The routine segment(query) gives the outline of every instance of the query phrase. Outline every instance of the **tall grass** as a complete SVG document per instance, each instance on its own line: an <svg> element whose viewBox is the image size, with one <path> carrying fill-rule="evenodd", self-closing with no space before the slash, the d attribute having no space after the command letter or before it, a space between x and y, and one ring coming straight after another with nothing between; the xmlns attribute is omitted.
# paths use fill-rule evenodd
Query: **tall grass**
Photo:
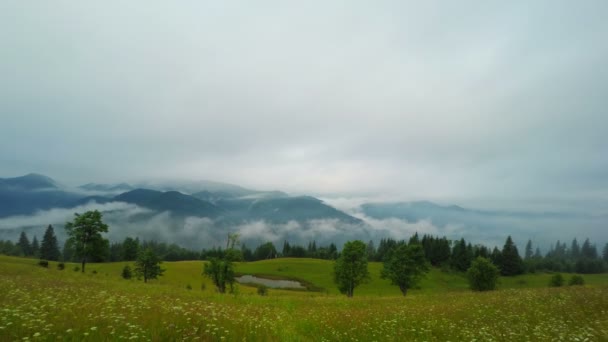
<svg viewBox="0 0 608 342"><path fill-rule="evenodd" d="M253 288L240 286L237 295L217 295L209 283L203 291L198 285L187 291L185 283L197 284L205 281L201 274L202 262L183 262L162 264L168 269L161 279L147 284L133 280L124 280L119 276L124 263L90 265L98 274L73 272L70 264L61 272L53 262L48 269L37 266L35 260L0 257L0 340L45 340L49 341L112 340L168 341L183 340L226 341L452 341L585 341L608 340L608 289L605 275L597 276L596 286L548 288L546 282L542 288L510 288L488 293L474 293L461 290L459 282L452 291L445 284L428 291L420 290L407 297L397 296L356 295L351 299L335 294L272 290L267 297L258 296ZM298 265L288 261L283 265L279 259L272 267L285 267L282 272ZM312 275L321 266L315 261L307 267ZM536 278L541 276L526 276L527 285L536 286ZM241 270L247 267L271 267L263 264L239 265ZM443 274L446 283L458 275ZM312 281L305 272L298 272L305 280ZM520 282L512 287L525 287Z"/></svg>

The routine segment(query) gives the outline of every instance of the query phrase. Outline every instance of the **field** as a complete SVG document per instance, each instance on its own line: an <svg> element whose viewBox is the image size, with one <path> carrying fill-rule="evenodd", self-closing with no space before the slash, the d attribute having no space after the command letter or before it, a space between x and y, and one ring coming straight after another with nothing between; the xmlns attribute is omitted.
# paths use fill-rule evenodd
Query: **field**
<svg viewBox="0 0 608 342"><path fill-rule="evenodd" d="M372 282L356 289L352 299L339 295L331 281L332 262L307 259L279 259L238 265L237 270L245 274L260 274L305 280L319 289L315 292L271 290L266 298L258 296L254 288L239 285L234 295L218 295L208 280L201 275L202 265L201 261L164 263L165 276L146 285L142 281L121 279L120 272L125 263L88 264L86 274L72 271L75 265L69 264L61 272L53 262L48 269L37 266L36 260L0 256L0 341L29 340L51 341L114 340L158 341L162 340L247 341L523 341L608 341L608 275L586 275L584 287L547 288L550 274L527 275L511 278L502 278L499 290L487 293L469 292L463 275L433 270L422 284L405 298L389 283L378 278L381 264L371 263Z"/></svg>

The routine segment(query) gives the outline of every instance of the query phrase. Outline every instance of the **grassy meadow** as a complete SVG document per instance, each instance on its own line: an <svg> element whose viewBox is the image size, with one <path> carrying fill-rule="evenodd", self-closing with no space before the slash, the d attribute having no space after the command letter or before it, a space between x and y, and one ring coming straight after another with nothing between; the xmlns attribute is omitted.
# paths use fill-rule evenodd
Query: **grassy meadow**
<svg viewBox="0 0 608 342"><path fill-rule="evenodd" d="M501 279L498 291L479 293L469 292L464 275L432 270L418 289L414 289L404 298L394 286L379 278L381 263L370 263L371 281L357 288L353 299L339 295L331 279L332 262L308 259L280 259L238 264L238 273L304 280L318 291L294 291L270 289L267 297L258 296L254 287L238 286L236 294L218 295L209 280L202 277L202 261L164 262L165 276L146 284L136 280L124 280L120 276L124 263L88 264L86 274L73 271L75 264L68 264L61 272L52 261L48 269L37 266L37 260L0 256L0 341L37 340L41 341L120 340L153 341L193 340L212 341L525 341L608 341L608 274L585 275L586 286L554 288L547 287L551 274L536 274Z"/></svg>

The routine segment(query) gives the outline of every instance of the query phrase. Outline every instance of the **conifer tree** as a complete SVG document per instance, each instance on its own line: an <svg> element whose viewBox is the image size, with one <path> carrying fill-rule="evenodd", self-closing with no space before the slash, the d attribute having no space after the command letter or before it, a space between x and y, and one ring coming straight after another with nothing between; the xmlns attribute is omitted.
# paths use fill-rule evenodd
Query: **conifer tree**
<svg viewBox="0 0 608 342"><path fill-rule="evenodd" d="M517 248L509 235L502 250L501 257L501 264L500 269L502 275L509 276L515 275L523 273L523 262L518 252Z"/></svg>
<svg viewBox="0 0 608 342"><path fill-rule="evenodd" d="M36 236L34 236L34 237L31 244L31 255L35 257L37 257L39 254L40 249L40 245Z"/></svg>
<svg viewBox="0 0 608 342"><path fill-rule="evenodd" d="M40 249L40 258L44 260L48 260L55 261L59 260L60 256L60 252L56 236L55 237L53 226L49 225L46 230L44 235Z"/></svg>
<svg viewBox="0 0 608 342"><path fill-rule="evenodd" d="M31 254L31 245L28 238L27 237L26 232L22 231L18 242L17 244L20 249L23 256L30 256Z"/></svg>
<svg viewBox="0 0 608 342"><path fill-rule="evenodd" d="M525 260L527 260L531 259L533 255L533 251L531 239L530 241L529 239L526 245L525 252Z"/></svg>

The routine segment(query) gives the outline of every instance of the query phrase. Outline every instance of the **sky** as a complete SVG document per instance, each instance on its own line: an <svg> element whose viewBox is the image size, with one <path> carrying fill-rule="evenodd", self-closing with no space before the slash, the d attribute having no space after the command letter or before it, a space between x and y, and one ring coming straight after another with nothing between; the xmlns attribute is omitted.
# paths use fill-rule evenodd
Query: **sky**
<svg viewBox="0 0 608 342"><path fill-rule="evenodd" d="M606 1L310 1L295 3L280 1L177 1L29 2L8 0L0 2L0 177L10 177L32 172L42 173L70 186L90 182L133 182L152 179L217 180L254 188L343 197L372 196L409 199L427 199L480 206L537 205L551 208L570 204L605 209L608 198L608 96L608 26Z"/></svg>

